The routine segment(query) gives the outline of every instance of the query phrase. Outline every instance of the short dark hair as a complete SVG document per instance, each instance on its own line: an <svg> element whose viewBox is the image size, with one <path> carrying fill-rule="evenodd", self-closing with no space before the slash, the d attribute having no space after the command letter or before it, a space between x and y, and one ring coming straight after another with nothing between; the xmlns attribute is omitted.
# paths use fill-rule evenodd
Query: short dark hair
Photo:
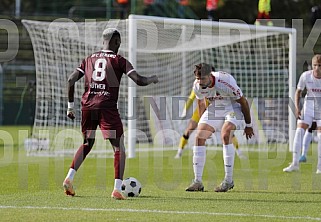
<svg viewBox="0 0 321 222"><path fill-rule="evenodd" d="M210 75L211 72L216 70L214 68L214 67L206 63L201 63L197 65L195 65L194 75L197 76L201 76Z"/></svg>

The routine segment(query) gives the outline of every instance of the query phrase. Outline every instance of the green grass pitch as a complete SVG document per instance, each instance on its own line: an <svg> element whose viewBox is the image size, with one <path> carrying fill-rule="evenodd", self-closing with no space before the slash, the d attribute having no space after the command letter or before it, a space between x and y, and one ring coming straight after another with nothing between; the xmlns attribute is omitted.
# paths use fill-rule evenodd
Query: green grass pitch
<svg viewBox="0 0 321 222"><path fill-rule="evenodd" d="M224 176L222 156L221 149L216 150L208 150L204 174L205 192L185 192L185 188L189 185L193 177L192 160L192 152L190 148L185 151L182 159L178 160L173 158L176 152L176 147L169 151L151 151L137 153L136 158L127 159L125 177L131 176L137 178L143 185L140 197L120 201L109 198L113 188L113 158L87 158L75 177L76 197L65 196L61 185L73 157L27 157L23 148L22 139L18 137L17 130L29 128L17 127L1 127L0 134L0 221L321 221L320 209L321 203L321 175L315 175L317 160L317 145L313 144L308 157L308 162L301 165L300 172L292 173L283 173L282 169L290 162L292 155L287 150L286 145L279 145L275 144L250 147L258 151L247 152L244 146L240 146L248 158L244 159L235 158L234 180L235 184L234 189L226 193L214 193L213 188L220 183ZM264 148L268 148L269 152L263 151L257 152Z"/></svg>

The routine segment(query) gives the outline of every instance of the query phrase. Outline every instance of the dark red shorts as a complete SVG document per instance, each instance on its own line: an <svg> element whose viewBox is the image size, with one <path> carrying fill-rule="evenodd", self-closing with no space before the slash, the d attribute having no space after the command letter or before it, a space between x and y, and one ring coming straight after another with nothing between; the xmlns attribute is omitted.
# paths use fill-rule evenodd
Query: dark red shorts
<svg viewBox="0 0 321 222"><path fill-rule="evenodd" d="M99 127L102 132L104 139L108 139L119 138L123 135L123 125L119 114L118 109L104 109L102 110L82 110L82 118L81 122L82 132L85 137L94 137L98 125Z"/></svg>

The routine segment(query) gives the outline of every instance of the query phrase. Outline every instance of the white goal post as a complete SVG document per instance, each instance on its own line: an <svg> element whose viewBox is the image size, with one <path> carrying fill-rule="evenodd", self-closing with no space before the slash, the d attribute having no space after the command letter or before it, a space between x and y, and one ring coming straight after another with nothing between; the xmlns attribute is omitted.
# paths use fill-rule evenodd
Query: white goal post
<svg viewBox="0 0 321 222"><path fill-rule="evenodd" d="M51 152L63 149L76 148L81 142L79 135L80 113L80 100L83 89L83 80L76 84L75 102L77 107L77 119L73 121L68 120L66 116L67 96L65 85L69 74L78 66L82 59L101 48L101 33L106 28L113 27L118 29L122 36L122 43L119 53L127 58L134 66L141 75L148 76L155 74L161 79L158 84L145 87L138 87L127 77L122 78L118 104L128 140L127 147L129 157L135 157L135 147L141 144L153 143L163 147L168 146L176 150L179 138L184 130L192 112L185 116L180 115L190 92L194 78L193 73L194 65L203 62L211 64L218 70L227 71L233 75L245 94L251 102L251 108L256 120L256 131L263 131L257 134L256 143L277 142L288 142L292 146L295 123L293 104L296 85L296 30L291 28L256 26L243 23L217 22L198 20L155 17L134 15L130 15L127 20L117 20L103 21L87 20L83 22L75 22L69 19L60 19L50 22L23 20L23 24L27 29L32 41L35 57L37 86L36 111L33 134L37 138L49 137ZM261 134L265 138L259 138Z"/></svg>
<svg viewBox="0 0 321 222"><path fill-rule="evenodd" d="M182 54L182 69L182 73L186 73L186 68L183 61L186 60L186 53L191 52L195 50L202 51L202 48L215 48L222 47L233 44L237 42L247 41L253 39L263 38L273 35L283 34L288 35L288 41L284 47L288 48L288 64L284 64L288 69L288 85L289 83L288 94L290 99L288 104L289 136L288 138L290 150L291 149L294 136L294 131L296 123L293 107L290 106L294 99L296 84L296 30L291 28L278 27L258 26L241 23L240 24L224 22L215 22L204 20L177 19L136 15L130 15L129 18L129 58L136 66L137 48L137 41L140 37L137 31L139 29L146 29L146 23L152 23L152 28L158 24L163 24L164 28L172 26L177 26L180 31L178 42L173 48ZM128 143L129 150L134 154L136 139L135 130L129 130ZM151 44L151 53L156 53L169 52L173 50L172 48L163 48L157 51L155 47L157 47L157 40L154 39L153 33L151 33L150 40L155 44ZM136 97L135 87L130 87L129 92L128 99ZM129 129L136 129L136 120L129 120ZM186 30L190 28L194 31L198 28L198 32L193 38L190 30L187 34ZM131 106L134 102L130 102L128 108L128 113L135 109ZM188 89L182 90L182 95L187 96L188 94ZM183 76L183 87L188 85ZM218 30L218 35L212 35L214 30ZM232 35L233 30L238 32L241 34ZM202 56L198 62L204 62L205 60ZM214 61L208 60L207 62L211 64ZM229 71L229 67L223 67L223 68ZM260 49L265 53L264 48ZM218 64L212 64L215 66ZM148 50L146 46L146 51Z"/></svg>

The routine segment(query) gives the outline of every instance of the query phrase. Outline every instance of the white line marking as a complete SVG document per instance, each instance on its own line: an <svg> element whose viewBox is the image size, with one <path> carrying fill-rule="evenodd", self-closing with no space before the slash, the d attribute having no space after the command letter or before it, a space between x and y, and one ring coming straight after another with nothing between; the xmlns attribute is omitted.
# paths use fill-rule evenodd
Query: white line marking
<svg viewBox="0 0 321 222"><path fill-rule="evenodd" d="M35 151L29 152L28 151L27 156L44 157L55 157L74 156L76 149L68 149L66 150L49 150ZM111 149L100 150L98 149L93 149L88 155L88 157L93 158L91 157L100 158L113 158L113 150ZM173 151L177 151L177 147L155 147L153 148L138 148L137 147L136 152L156 152ZM273 151L273 149L269 149L268 147L252 148L243 147L240 149L244 152L264 152ZM219 151L223 150L221 146L216 146L212 147L207 147L208 152L209 151ZM285 147L281 147L276 151L281 152L288 152L288 149Z"/></svg>
<svg viewBox="0 0 321 222"><path fill-rule="evenodd" d="M204 215L227 216L250 217L272 218L281 219L302 220L306 220L321 221L321 218L317 217L313 217L305 216L307 217L299 216L282 216L272 215L256 214L234 213L227 213L209 212L187 211L173 211L151 210L129 209L114 208L110 209L111 208L74 208L56 207L52 207L46 206L42 207L38 206L1 206L0 204L0 209L25 209L48 210L59 210L82 211L91 211L114 212L122 212L145 213L168 214L189 214Z"/></svg>

